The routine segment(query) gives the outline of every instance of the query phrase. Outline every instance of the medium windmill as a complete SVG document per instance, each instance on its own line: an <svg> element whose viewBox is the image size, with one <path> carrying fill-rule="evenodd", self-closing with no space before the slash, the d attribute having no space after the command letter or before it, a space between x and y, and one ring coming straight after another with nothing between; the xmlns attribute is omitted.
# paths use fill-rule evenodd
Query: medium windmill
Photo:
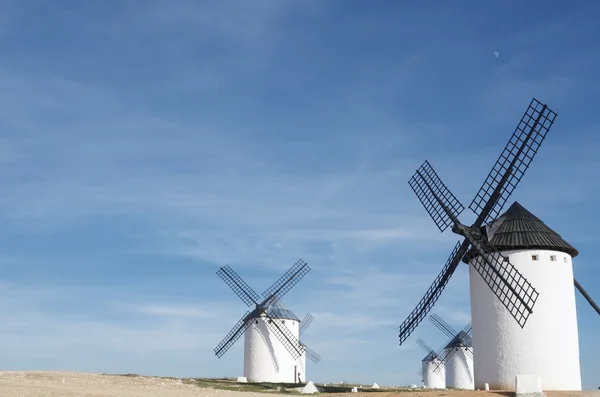
<svg viewBox="0 0 600 397"><path fill-rule="evenodd" d="M472 326L470 322L462 331L458 332L439 316L433 313L429 318L431 322L447 336L450 338L439 358L439 361L433 372L445 371L445 384L447 388L466 389L474 389L473 360L473 350L471 336Z"/></svg>
<svg viewBox="0 0 600 397"><path fill-rule="evenodd" d="M214 351L218 358L223 356L244 333L245 337L244 362L244 376L251 382L276 382L295 383L300 381L300 376L306 377L305 370L305 360L306 356L316 363L320 360L320 356L298 340L302 329L303 333L314 319L309 313L305 319L306 323L302 326L298 317L281 302L281 298L311 270L304 261L298 260L286 273L264 292L262 298L246 284L244 280L228 266L221 267L217 273L223 280L247 306L255 306L254 310L246 312L227 335L217 346Z"/></svg>
<svg viewBox="0 0 600 397"><path fill-rule="evenodd" d="M417 374L422 376L423 385L427 388L443 389L446 387L445 372L443 369L444 363L440 359L441 353L437 352L430 347L426 342L419 338L416 343L428 353L421 361L421 367Z"/></svg>
<svg viewBox="0 0 600 397"><path fill-rule="evenodd" d="M473 321L473 342L474 346L475 384L476 388L483 388L483 382L490 382L490 387L504 389L513 387L514 376L525 368L519 367L517 356L501 359L508 368L504 374L497 373L498 367L488 361L500 362L498 357L485 353L487 345L495 346L499 343L512 343L523 336L522 331L529 318L538 299L539 293L526 277L543 281L547 269L538 267L535 271L526 270L526 276L521 271L526 269L522 266L514 267L516 259L514 249L499 251L494 245L492 239L495 228L492 223L497 218L506 202L522 178L554 122L557 114L540 102L533 98L506 146L469 207L478 216L471 226L463 225L457 217L465 208L443 183L427 160L408 182L442 233L451 224L453 232L465 238L457 243L442 270L416 307L401 325L399 335L400 345L406 340L435 304L461 260L466 259L470 266L471 298L471 317ZM493 307L493 315L502 320L502 333L511 328L511 339L497 333L492 334L479 331L486 329L484 313L477 310L477 305L482 302L493 302L486 307ZM551 352L555 352L556 340L564 340L564 335L558 338L541 341L539 337L526 341L531 349L540 349L534 355L538 365ZM574 302L562 304L547 313L537 313L537 322L547 327L556 327L558 313L565 305L570 307L568 317L571 322L577 321L569 313L574 310ZM563 382L574 390L580 387L579 362L573 358L575 353L569 351L569 361L576 361L569 370L569 381ZM573 291L574 280L571 273L566 282L571 286L558 285L567 294ZM551 371L536 367L524 369L544 372L549 378ZM480 375L486 367L493 368L484 380ZM552 243L533 247L547 250L552 248ZM577 340L577 334L569 330L568 337ZM544 291L551 297L555 292L551 287ZM523 249L522 244L513 244L509 248ZM502 379L505 375L512 379L509 385ZM554 357L549 360L561 365L560 361ZM500 342L491 338L504 339ZM468 252L471 259L465 258Z"/></svg>

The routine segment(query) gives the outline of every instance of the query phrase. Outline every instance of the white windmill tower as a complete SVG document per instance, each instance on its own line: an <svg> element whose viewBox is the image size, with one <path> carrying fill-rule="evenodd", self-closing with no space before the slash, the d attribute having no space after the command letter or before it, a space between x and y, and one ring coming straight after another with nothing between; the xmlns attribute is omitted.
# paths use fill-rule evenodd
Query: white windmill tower
<svg viewBox="0 0 600 397"><path fill-rule="evenodd" d="M440 354L427 345L420 337L417 342L428 354L421 360L421 368L418 373L422 376L423 385L425 388L440 389L444 389L446 386L444 364L440 359Z"/></svg>
<svg viewBox="0 0 600 397"><path fill-rule="evenodd" d="M426 160L408 182L442 233L451 224L453 232L464 237L455 247L442 270L422 299L400 327L400 345L406 340L431 309L466 254L470 266L472 311L474 346L474 375L476 388L484 388L484 382L497 389L513 389L517 370L529 369L543 375L542 386L546 389L580 389L579 366L574 347L577 343L574 298L566 283L573 283L599 314L600 309L572 276L571 260L573 251L562 246L526 247L504 250L501 254L491 241L501 224L491 225L524 175L558 115L534 97L506 146L469 207L478 216L471 226L463 225L457 218L465 208L444 184ZM509 347L518 340L529 344L527 351L545 352L535 357L552 357L547 362L554 361L563 368L562 360L556 353L558 339L568 347L558 349L565 358L568 372L561 371L554 379L547 379L552 364L536 361L540 367L533 368L533 360ZM543 292L555 306L550 308L545 302L539 310L542 323L531 327L542 333L534 336L528 332L528 318L538 316L536 302L540 294L524 274L542 285ZM499 326L494 333L486 336L484 315ZM548 338L547 330L570 321L561 329L566 333ZM485 353L489 343L500 349L493 354ZM522 221L516 221L514 235L518 239ZM485 314L479 302L495 310ZM487 379L482 376L480 368L487 368ZM556 294L565 300L553 300L551 296ZM536 258L529 248L540 252ZM509 320L517 324L508 327ZM569 320L556 316L564 314ZM542 253L549 258L541 260ZM486 339L490 335L497 340Z"/></svg>
<svg viewBox="0 0 600 397"><path fill-rule="evenodd" d="M473 358L473 350L471 333L472 327L470 322L462 331L457 332L446 322L439 315L433 314L428 318L450 339L444 347L443 353L439 356L440 364L434 368L434 372L442 370L445 372L445 384L447 388L466 389L474 389Z"/></svg>
<svg viewBox="0 0 600 397"><path fill-rule="evenodd" d="M488 241L535 286L539 293L534 312L525 327L521 328L512 318L510 314L485 285L484 281L471 267L470 278L471 295L478 298L470 300L473 325L473 339L475 360L478 364L475 379L477 384L489 383L493 389L512 387L516 374L530 374L540 377L545 390L581 390L577 318L572 260L579 252L540 220L516 201L505 213L501 215L486 228L485 233ZM469 262L481 261L481 256L471 251L462 261ZM499 359L498 352L503 352Z"/></svg>
<svg viewBox="0 0 600 397"><path fill-rule="evenodd" d="M255 306L255 310L246 312L238 322L214 350L219 359L244 333L245 337L244 358L244 377L251 382L290 383L298 383L306 378L306 360L307 356L316 363L320 360L320 356L298 340L300 335L312 321L312 317L309 313L305 318L305 325L300 325L301 321L280 300L310 269L304 261L300 260L269 288L263 294L263 299L259 302L260 297L228 266L221 267L217 273L247 306Z"/></svg>

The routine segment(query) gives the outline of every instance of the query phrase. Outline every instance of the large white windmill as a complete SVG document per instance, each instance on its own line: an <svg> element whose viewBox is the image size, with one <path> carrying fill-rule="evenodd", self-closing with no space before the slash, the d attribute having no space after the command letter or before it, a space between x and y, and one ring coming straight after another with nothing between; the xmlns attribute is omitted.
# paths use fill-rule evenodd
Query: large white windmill
<svg viewBox="0 0 600 397"><path fill-rule="evenodd" d="M228 266L221 267L217 273L247 306L255 306L254 310L246 312L234 327L217 346L214 351L219 359L244 333L245 337L244 356L244 377L251 382L290 383L299 383L306 379L306 357L317 363L321 357L298 339L314 318L308 313L303 322L279 300L302 278L311 270L304 261L300 260L263 293L263 300Z"/></svg>
<svg viewBox="0 0 600 397"><path fill-rule="evenodd" d="M465 208L444 184L427 160L408 182L441 232L451 225L453 232L464 237L455 247L442 270L419 303L400 326L400 345L404 342L430 311L461 261L465 258L470 266L472 312L474 347L474 375L476 388L484 388L484 382L497 389L513 389L516 375L524 374L520 370L528 370L526 374L542 377L542 387L548 390L581 389L577 342L577 329L572 285L567 288L567 283L574 284L599 314L599 308L573 277L571 262L573 250L546 241L544 246L527 246L526 240L497 249L494 244L494 235L501 227L500 212L528 168L554 122L557 114L534 98L525 112L509 141L469 207L477 216L471 227L463 224L457 218ZM521 230L525 223L518 218L514 224L514 239L526 238L528 230ZM567 325L558 327L566 333L546 338L547 330L556 327L558 323ZM509 346L527 346L526 352L534 352L533 357L525 359L522 353ZM562 356L557 355L557 344L564 344L558 351L564 356L568 371L555 371L556 366L563 368ZM496 324L495 332L486 333L488 319ZM543 238L556 238L556 233L546 230ZM535 332L529 331L529 319L539 315L539 319L530 326ZM530 220L528 227L540 227ZM538 297L543 302L537 310ZM492 353L492 346L499 350Z"/></svg>
<svg viewBox="0 0 600 397"><path fill-rule="evenodd" d="M513 385L515 374L533 374L541 378L543 388L549 390L581 390L577 318L572 260L579 252L539 219L515 201L508 210L489 225L485 231L487 240L505 257L534 285L539 293L534 312L525 327L521 328L512 318L510 314L486 286L484 280L470 268L470 294L478 298L470 300L473 325L473 340L475 360L478 364L475 379L476 384L489 383L492 388L498 389ZM471 251L462 261L473 263L482 261L480 255ZM497 352L503 352L499 358Z"/></svg>

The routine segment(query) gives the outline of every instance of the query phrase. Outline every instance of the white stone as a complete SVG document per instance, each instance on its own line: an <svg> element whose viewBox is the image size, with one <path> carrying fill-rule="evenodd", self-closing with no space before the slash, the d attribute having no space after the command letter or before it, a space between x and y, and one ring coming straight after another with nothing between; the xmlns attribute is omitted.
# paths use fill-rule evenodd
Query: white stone
<svg viewBox="0 0 600 397"><path fill-rule="evenodd" d="M244 361L244 375L249 382L292 383L297 383L299 374L301 381L306 379L305 353L297 359L294 359L287 349L276 336L267 327L266 321L269 321L264 317L251 319L252 322L245 332ZM295 338L299 339L299 321L287 319L275 319L280 327L285 326Z"/></svg>
<svg viewBox="0 0 600 397"><path fill-rule="evenodd" d="M377 389L381 387L376 383L375 382L372 386L372 388L376 388Z"/></svg>
<svg viewBox="0 0 600 397"><path fill-rule="evenodd" d="M308 394L318 393L319 391L312 381L310 381L302 388L301 393Z"/></svg>
<svg viewBox="0 0 600 397"><path fill-rule="evenodd" d="M358 388L357 387L353 387L351 390L351 392L358 392Z"/></svg>
<svg viewBox="0 0 600 397"><path fill-rule="evenodd" d="M424 387L429 388L444 389L446 386L444 363L437 359L429 361L423 361L422 364L423 381Z"/></svg>
<svg viewBox="0 0 600 397"><path fill-rule="evenodd" d="M473 357L467 350L473 351L473 349L468 347L455 347L453 352L448 355L445 361L445 373L446 387L449 388L474 390Z"/></svg>
<svg viewBox="0 0 600 397"><path fill-rule="evenodd" d="M509 390L514 387L515 377L520 374L535 374L539 376L546 390L581 390L581 377L580 368L577 319L573 278L572 257L566 253L549 250L514 250L501 252L504 256L508 256L511 262L536 289L539 295L531 314L524 328L519 325L508 311L496 297L473 266L470 266L470 282L472 326L475 374L475 387L482 388L486 382L495 390ZM532 259L532 255L537 255L537 260Z"/></svg>
<svg viewBox="0 0 600 397"><path fill-rule="evenodd" d="M243 377L237 377L237 382L241 383L245 383L247 382L247 378L242 376Z"/></svg>
<svg viewBox="0 0 600 397"><path fill-rule="evenodd" d="M515 384L516 396L520 397L539 396L543 396L541 378L536 376L528 375L517 375L515 378Z"/></svg>
<svg viewBox="0 0 600 397"><path fill-rule="evenodd" d="M485 383L484 386L484 390L488 391L490 390L489 383Z"/></svg>

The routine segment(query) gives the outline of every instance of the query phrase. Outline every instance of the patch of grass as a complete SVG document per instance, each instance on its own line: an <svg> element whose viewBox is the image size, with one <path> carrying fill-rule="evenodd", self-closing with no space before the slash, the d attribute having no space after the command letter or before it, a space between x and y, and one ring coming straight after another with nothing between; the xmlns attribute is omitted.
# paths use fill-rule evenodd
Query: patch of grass
<svg viewBox="0 0 600 397"><path fill-rule="evenodd" d="M235 380L231 379L217 379L195 378L190 379L186 379L185 382L194 384L200 387L208 387L221 390L242 391L248 392L269 393L291 394L298 393L294 388L302 387L303 384L269 383L254 383L250 382L246 383L239 383Z"/></svg>
<svg viewBox="0 0 600 397"><path fill-rule="evenodd" d="M172 380L176 380L181 379L182 383L194 385L201 388L211 388L219 390L237 391L261 393L292 394L300 394L299 390L304 387L305 383L265 383L261 382L257 383L250 382L246 383L238 383L236 378L182 378L159 376L153 376L153 378ZM349 393L353 387L358 387L358 392L401 393L421 391L423 389L402 387L394 388L384 388L374 389L356 384L328 384L327 386L315 383L321 392L321 394L328 393L332 394L337 393ZM134 374L113 374L117 376L134 377L143 377L142 375Z"/></svg>

